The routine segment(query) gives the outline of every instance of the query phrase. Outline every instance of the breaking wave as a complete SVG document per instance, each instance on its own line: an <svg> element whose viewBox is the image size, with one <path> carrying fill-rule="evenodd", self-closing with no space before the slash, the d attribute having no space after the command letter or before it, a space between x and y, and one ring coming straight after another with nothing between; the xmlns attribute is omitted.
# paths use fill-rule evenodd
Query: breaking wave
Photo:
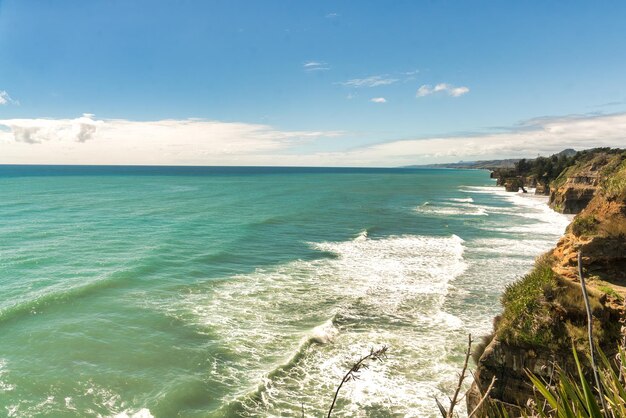
<svg viewBox="0 0 626 418"><path fill-rule="evenodd" d="M237 354L237 361L216 361L213 376L233 389L234 396L223 400L226 410L245 416L272 416L288 409L297 414L303 401L309 412L324 412L327 400L318 398L320 393L328 393L345 371L346 362L368 351L370 347L386 344L393 347L394 357L364 373L371 375L351 387L349 411L370 408L412 415L431 410L431 395L454 376L451 365L445 367L445 352L441 352L452 332L460 326L460 320L442 308L452 281L466 269L463 240L457 236L435 237L406 235L374 239L362 233L351 241L310 243L311 247L323 253L332 253L337 257L294 262L271 269L262 269L218 283L210 283L183 297L178 306L168 313L192 321L202 332L218 336L225 351ZM421 363L419 370L407 366L407 361ZM440 373L442 368L450 367L450 375ZM376 397L370 392L376 388Z"/></svg>

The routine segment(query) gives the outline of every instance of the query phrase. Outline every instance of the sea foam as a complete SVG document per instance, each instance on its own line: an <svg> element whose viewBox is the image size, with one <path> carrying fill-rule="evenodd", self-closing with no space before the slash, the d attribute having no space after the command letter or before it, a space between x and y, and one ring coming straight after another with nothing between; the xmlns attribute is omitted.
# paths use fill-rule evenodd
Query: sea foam
<svg viewBox="0 0 626 418"><path fill-rule="evenodd" d="M448 332L460 326L459 319L441 309L453 280L466 269L463 241L459 236L435 237L407 235L373 239L362 233L350 241L311 243L312 249L336 255L309 261L297 261L270 269L259 269L252 274L238 276L185 296L178 308L194 314L186 318L212 335L218 334L226 349L239 355L235 363L216 362L216 371L223 384L232 385L236 403L243 405L240 414L254 416L262 415L273 416L285 408L300 411L302 399L310 413L326 409L326 400L315 394L325 393L338 382L348 366L346 362L367 352L371 346L390 345L395 354L392 358L362 373L369 375L351 386L349 411L371 408L413 415L428 410L432 393L450 377L440 373L442 354L437 347L444 347ZM419 370L406 365L412 362L422 363ZM289 346L293 355L283 356Z"/></svg>

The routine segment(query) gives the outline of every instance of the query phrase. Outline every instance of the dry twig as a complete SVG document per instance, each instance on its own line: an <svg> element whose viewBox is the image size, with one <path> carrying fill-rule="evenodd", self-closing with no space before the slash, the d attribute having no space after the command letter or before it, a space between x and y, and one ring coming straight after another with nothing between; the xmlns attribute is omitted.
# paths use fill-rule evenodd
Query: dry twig
<svg viewBox="0 0 626 418"><path fill-rule="evenodd" d="M454 409L459 402L458 395L460 393L464 379L465 379L468 365L469 359L471 355L471 351L472 341L471 334L468 334L468 347L467 349L463 367L460 375L459 376L459 380L452 398L450 401L450 405L445 418L452 418Z"/></svg>
<svg viewBox="0 0 626 418"><path fill-rule="evenodd" d="M490 384L478 403L471 413L468 414L468 418L472 417L477 413L484 402L488 397L496 381L496 377L494 376L493 376Z"/></svg>
<svg viewBox="0 0 626 418"><path fill-rule="evenodd" d="M366 361L371 360L376 360L381 361L386 358L387 346L382 346L379 350L370 349L370 353L362 357L355 363L353 365L345 375L337 388L331 405L329 409L327 417L330 418L333 410L335 406L338 395L343 385L347 382L351 380L355 380L359 378L358 374L360 370L367 367Z"/></svg>
<svg viewBox="0 0 626 418"><path fill-rule="evenodd" d="M580 279L582 292L583 295L587 313L588 331L589 345L590 349L591 365L594 375L596 386L602 406L604 412L606 413L607 409L606 402L605 402L599 377L597 365L595 357L595 353L592 330L592 313L582 269L582 252L580 249L577 256L578 274Z"/></svg>
<svg viewBox="0 0 626 418"><path fill-rule="evenodd" d="M452 398L450 400L450 404L447 410L439 400L435 397L435 401L442 416L442 418L454 418L454 410L463 398L463 396L459 399L459 394L462 388L463 383L466 377L468 372L468 365L471 354L472 339L470 334L468 337L468 345L462 370L459 376L459 379ZM488 399L489 395L492 390L496 380L495 375L484 394L481 394L481 398L475 408L468 416L468 418L472 417L477 413L484 402ZM478 381L471 371L469 372L473 377L475 381L478 385Z"/></svg>

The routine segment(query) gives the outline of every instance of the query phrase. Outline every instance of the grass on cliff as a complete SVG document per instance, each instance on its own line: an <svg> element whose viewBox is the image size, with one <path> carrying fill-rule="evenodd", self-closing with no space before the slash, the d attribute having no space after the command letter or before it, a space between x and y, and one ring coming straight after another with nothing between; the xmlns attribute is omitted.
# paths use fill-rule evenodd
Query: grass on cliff
<svg viewBox="0 0 626 418"><path fill-rule="evenodd" d="M578 284L559 278L553 271L551 267L554 260L551 255L545 255L537 259L534 269L520 280L508 286L501 299L504 310L495 330L499 339L510 344L539 347L547 347L554 350L565 351L573 344L582 352L587 352L586 335L586 314L583 296ZM590 301L594 317L594 338L601 345L613 340L619 335L619 324L610 317L600 300L601 295L595 292L590 292Z"/></svg>
<svg viewBox="0 0 626 418"><path fill-rule="evenodd" d="M626 201L626 151L616 157L602 169L602 178L601 187L604 195L610 200Z"/></svg>
<svg viewBox="0 0 626 418"><path fill-rule="evenodd" d="M598 289L619 302L622 302L623 300L622 296L612 287L609 285L602 285L602 284L597 286Z"/></svg>
<svg viewBox="0 0 626 418"><path fill-rule="evenodd" d="M556 279L551 267L552 259L547 255L538 259L534 269L520 280L507 286L501 300L504 307L504 311L497 326L498 337L508 342L515 342L533 345L544 345L550 342L550 333L546 323L550 321L550 312L546 305L544 296L546 292L556 287Z"/></svg>

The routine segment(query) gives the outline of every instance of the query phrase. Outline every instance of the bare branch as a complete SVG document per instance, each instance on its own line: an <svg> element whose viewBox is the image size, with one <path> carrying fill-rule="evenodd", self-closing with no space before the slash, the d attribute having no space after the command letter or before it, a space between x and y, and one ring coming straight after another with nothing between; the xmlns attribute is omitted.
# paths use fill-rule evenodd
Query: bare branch
<svg viewBox="0 0 626 418"><path fill-rule="evenodd" d="M496 377L494 376L493 376L490 384L482 397L474 409L469 415L468 413L468 418L470 418L476 414L480 408L481 406L488 397L496 381Z"/></svg>
<svg viewBox="0 0 626 418"><path fill-rule="evenodd" d="M471 334L468 334L468 347L467 349L463 367L453 396L451 400L449 408L447 412L446 418L452 418L453 416L454 409L460 400L459 401L458 396L461 390L463 382L466 376L469 359L471 355L471 347L472 343Z"/></svg>
<svg viewBox="0 0 626 418"><path fill-rule="evenodd" d="M363 368L367 369L366 361L371 360L377 360L381 361L386 358L387 346L382 346L379 350L370 349L370 353L360 358L349 370L344 376L338 387L336 391L331 405L329 409L327 417L330 418L333 410L335 406L338 395L343 385L350 380L358 379L358 375L359 371Z"/></svg>
<svg viewBox="0 0 626 418"><path fill-rule="evenodd" d="M582 250L579 250L577 255L578 273L580 279L582 292L583 295L587 313L588 331L589 345L590 349L591 365L593 370L596 386L604 413L608 412L600 383L595 355L594 344L592 330L592 313L582 269Z"/></svg>

